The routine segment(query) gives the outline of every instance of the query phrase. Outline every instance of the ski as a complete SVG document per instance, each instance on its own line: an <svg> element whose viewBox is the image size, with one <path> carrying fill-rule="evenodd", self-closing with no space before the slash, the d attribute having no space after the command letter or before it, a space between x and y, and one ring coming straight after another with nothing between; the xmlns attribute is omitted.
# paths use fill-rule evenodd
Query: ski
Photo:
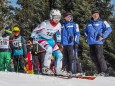
<svg viewBox="0 0 115 86"><path fill-rule="evenodd" d="M44 76L54 77L58 78L67 79L71 79L73 77L69 76L65 76L52 74L51 75L45 74L41 74Z"/></svg>
<svg viewBox="0 0 115 86"><path fill-rule="evenodd" d="M58 78L67 79L71 79L73 77L63 76L57 76Z"/></svg>
<svg viewBox="0 0 115 86"><path fill-rule="evenodd" d="M56 75L54 76L59 78L66 79L71 79L73 77L71 76L64 76L60 75Z"/></svg>
<svg viewBox="0 0 115 86"><path fill-rule="evenodd" d="M93 80L97 77L93 76L86 76L82 75L84 76L74 76L74 78L85 79L89 80Z"/></svg>

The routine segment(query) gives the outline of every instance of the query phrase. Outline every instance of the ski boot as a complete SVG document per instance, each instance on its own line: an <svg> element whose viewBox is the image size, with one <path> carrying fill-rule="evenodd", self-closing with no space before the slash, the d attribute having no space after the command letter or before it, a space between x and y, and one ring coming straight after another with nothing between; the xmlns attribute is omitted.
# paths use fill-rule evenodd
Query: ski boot
<svg viewBox="0 0 115 86"><path fill-rule="evenodd" d="M43 67L42 70L42 74L45 75L50 75L48 76L52 75L53 77L54 73L51 69L47 67Z"/></svg>
<svg viewBox="0 0 115 86"><path fill-rule="evenodd" d="M56 76L62 76L67 77L71 77L71 73L68 73L68 72L61 69L56 69L55 73L56 71Z"/></svg>

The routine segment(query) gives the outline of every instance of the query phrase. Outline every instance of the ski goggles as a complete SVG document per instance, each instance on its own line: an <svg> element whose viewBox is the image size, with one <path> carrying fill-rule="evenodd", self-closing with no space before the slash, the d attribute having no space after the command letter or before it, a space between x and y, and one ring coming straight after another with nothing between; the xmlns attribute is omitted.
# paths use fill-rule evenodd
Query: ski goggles
<svg viewBox="0 0 115 86"><path fill-rule="evenodd" d="M60 20L61 18L61 16L59 15L53 15L52 18L54 20Z"/></svg>
<svg viewBox="0 0 115 86"><path fill-rule="evenodd" d="M14 35L15 34L21 33L18 31L13 31Z"/></svg>

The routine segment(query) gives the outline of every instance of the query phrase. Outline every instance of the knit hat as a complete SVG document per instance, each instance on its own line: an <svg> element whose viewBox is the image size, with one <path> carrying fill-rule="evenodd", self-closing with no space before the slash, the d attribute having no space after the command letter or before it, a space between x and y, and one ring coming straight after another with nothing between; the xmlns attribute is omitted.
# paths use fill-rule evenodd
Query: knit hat
<svg viewBox="0 0 115 86"><path fill-rule="evenodd" d="M100 11L98 10L94 10L93 9L92 14L96 13L100 13Z"/></svg>
<svg viewBox="0 0 115 86"><path fill-rule="evenodd" d="M64 18L65 17L69 15L73 16L72 15L72 13L71 12L67 12L64 14Z"/></svg>

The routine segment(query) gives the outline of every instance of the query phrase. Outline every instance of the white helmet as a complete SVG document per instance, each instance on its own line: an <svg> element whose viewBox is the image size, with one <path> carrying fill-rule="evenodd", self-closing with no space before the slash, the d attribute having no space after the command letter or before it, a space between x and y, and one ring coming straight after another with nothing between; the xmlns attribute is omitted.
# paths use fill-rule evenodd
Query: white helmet
<svg viewBox="0 0 115 86"><path fill-rule="evenodd" d="M50 18L51 20L56 19L61 19L61 14L59 10L58 9L54 9L50 11Z"/></svg>

